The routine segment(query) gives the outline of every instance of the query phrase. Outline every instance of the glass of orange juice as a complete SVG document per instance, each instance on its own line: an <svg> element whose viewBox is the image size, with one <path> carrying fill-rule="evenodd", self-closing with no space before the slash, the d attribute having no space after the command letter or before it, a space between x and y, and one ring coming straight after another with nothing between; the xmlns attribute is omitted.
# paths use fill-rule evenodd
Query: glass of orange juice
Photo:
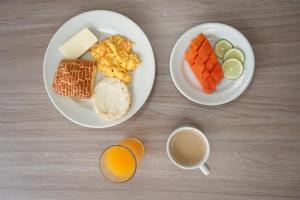
<svg viewBox="0 0 300 200"><path fill-rule="evenodd" d="M123 183L128 181L133 177L140 162L144 154L144 145L139 139L135 138L128 138L119 142L119 144L110 146L105 149L100 157L99 164L100 170L104 177L113 182L119 183Z"/></svg>

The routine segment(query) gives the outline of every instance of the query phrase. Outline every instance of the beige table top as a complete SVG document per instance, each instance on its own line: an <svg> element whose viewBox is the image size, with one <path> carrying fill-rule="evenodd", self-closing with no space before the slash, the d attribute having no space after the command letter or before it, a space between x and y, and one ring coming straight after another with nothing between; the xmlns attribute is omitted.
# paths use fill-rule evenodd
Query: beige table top
<svg viewBox="0 0 300 200"><path fill-rule="evenodd" d="M209 1L170 1L137 1L103 1L99 0L49 1L32 0L28 1L17 1L1 0L0 5L0 200L28 199L32 200L49 199L53 200L126 199L223 199L300 199L300 11L300 1L235 1L231 0ZM140 25L148 36L155 52L157 70L155 83L151 96L139 112L124 124L108 129L88 129L72 123L63 117L52 105L45 91L42 75L42 63L47 44L59 26L71 17L85 11L103 9L118 11L129 17ZM225 105L214 107L201 106L188 101L177 91L172 82L169 71L169 56L175 42L187 29L204 22L222 22L232 25L245 34L253 46L256 58L256 70L252 83L245 93L236 100ZM165 147L166 140L170 132L180 124L192 124L198 126L205 132L211 143L211 154L209 162L212 171L210 176L206 177L199 171L184 171L173 166L166 156ZM115 143L128 136L136 136L145 142L146 155L134 179L125 184L114 184L107 182L98 172L98 158L101 151L107 146Z"/></svg>

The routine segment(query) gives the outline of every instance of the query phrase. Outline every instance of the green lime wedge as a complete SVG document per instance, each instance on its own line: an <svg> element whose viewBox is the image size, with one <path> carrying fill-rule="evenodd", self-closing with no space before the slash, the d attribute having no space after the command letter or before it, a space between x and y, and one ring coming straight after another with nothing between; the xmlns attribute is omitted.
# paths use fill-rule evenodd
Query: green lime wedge
<svg viewBox="0 0 300 200"><path fill-rule="evenodd" d="M215 45L215 52L216 54L219 58L223 58L224 54L230 49L234 46L229 41L225 39L222 39L218 41Z"/></svg>
<svg viewBox="0 0 300 200"><path fill-rule="evenodd" d="M244 69L243 65L238 59L234 58L231 58L227 60L222 64L222 68L224 73L225 78L233 80L239 78L243 73Z"/></svg>
<svg viewBox="0 0 300 200"><path fill-rule="evenodd" d="M242 64L243 63L245 58L243 52L240 50L236 48L231 48L233 49L229 49L224 55L223 60L225 61L231 58L235 58L239 60Z"/></svg>

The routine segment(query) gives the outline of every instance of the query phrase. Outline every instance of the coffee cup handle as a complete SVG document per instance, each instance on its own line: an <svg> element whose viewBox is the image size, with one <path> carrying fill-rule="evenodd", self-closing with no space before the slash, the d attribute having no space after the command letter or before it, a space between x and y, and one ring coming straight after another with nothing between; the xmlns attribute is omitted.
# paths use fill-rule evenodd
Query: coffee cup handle
<svg viewBox="0 0 300 200"><path fill-rule="evenodd" d="M199 167L203 173L205 175L209 175L210 174L210 170L209 166L205 163L203 165L199 166Z"/></svg>

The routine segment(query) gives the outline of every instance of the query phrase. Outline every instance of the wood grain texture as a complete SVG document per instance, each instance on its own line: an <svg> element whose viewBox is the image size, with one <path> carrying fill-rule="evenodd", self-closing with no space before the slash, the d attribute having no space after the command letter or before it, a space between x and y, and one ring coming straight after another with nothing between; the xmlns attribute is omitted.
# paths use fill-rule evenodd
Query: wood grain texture
<svg viewBox="0 0 300 200"><path fill-rule="evenodd" d="M277 199L300 199L300 193L300 1L270 0L256 1L250 0L240 1L236 0L202 1L176 0L156 1L135 0L127 1L78 0L62 1L30 0L26 1L2 0L0 6L0 200L46 199L50 200L131 199L184 199L188 200L201 199L242 199L246 200ZM129 17L140 25L149 38L155 52L157 69L155 85L148 101L136 115L125 123L110 129L88 129L71 123L54 109L45 91L42 75L42 62L47 45L56 30L69 18L85 11L95 9L104 9L117 11ZM235 101L222 106L212 107L197 105L184 98L176 89L172 82L169 71L169 58L174 42L188 29L203 22L222 22L232 25L245 34L253 46L256 58L256 70L252 83L245 93ZM209 162L212 171L210 176L206 177L199 171L183 171L172 165L165 153L166 138L173 129L182 124L192 124L201 128L206 134L211 144L211 154ZM134 178L126 184L113 184L108 182L99 174L98 159L100 152L107 146L115 143L128 136L136 136L145 142L146 155Z"/></svg>

